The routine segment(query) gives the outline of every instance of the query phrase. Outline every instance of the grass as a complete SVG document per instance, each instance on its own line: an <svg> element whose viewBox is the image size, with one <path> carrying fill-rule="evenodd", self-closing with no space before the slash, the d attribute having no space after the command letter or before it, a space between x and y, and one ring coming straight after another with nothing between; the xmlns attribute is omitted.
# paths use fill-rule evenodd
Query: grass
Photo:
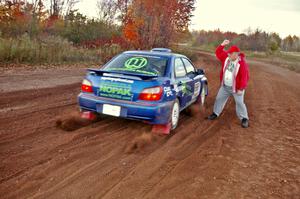
<svg viewBox="0 0 300 199"><path fill-rule="evenodd" d="M0 63L10 63L35 64L65 64L85 62L86 63L100 63L105 61L120 51L120 47L116 45L106 46L96 49L91 49L76 47L70 42L60 37L48 36L43 38L37 39L31 39L29 36L25 35L19 38L0 38Z"/></svg>

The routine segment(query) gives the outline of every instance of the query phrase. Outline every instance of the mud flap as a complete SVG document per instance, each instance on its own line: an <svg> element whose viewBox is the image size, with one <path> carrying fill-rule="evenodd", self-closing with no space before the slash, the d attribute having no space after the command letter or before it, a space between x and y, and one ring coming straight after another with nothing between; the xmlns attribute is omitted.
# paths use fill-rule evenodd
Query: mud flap
<svg viewBox="0 0 300 199"><path fill-rule="evenodd" d="M151 132L155 134L169 135L171 130L171 123L163 125L154 125L152 126L152 130Z"/></svg>
<svg viewBox="0 0 300 199"><path fill-rule="evenodd" d="M202 95L203 90L203 86L205 83L206 87L205 95L207 98L208 94L208 84L206 80L201 80L201 88L199 96L197 98L196 103L202 105L203 106L206 104L202 104L201 93Z"/></svg>
<svg viewBox="0 0 300 199"><path fill-rule="evenodd" d="M85 111L81 112L81 115L80 115L82 119L86 119L92 121L96 120L97 117L95 113L90 111Z"/></svg>

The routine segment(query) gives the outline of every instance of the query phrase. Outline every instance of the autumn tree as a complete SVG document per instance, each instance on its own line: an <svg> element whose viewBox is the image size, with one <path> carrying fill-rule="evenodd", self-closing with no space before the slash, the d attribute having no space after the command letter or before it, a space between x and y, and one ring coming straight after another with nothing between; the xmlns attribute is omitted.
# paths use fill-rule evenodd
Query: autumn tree
<svg viewBox="0 0 300 199"><path fill-rule="evenodd" d="M80 0L50 0L50 17L54 18L58 18L59 16L68 15L70 12L79 1Z"/></svg>
<svg viewBox="0 0 300 199"><path fill-rule="evenodd" d="M243 50L256 51L271 53L277 52L281 50L286 51L300 51L300 38L294 35L294 36L290 35L283 39L282 40L278 33L268 33L259 29L253 30L249 28L244 32L246 33L239 34L232 32L223 32L218 29L213 31L207 31L203 30L199 31L192 31L192 37L191 41L193 46L199 46L208 47L214 49L218 45L225 39L231 40L232 44L237 45Z"/></svg>
<svg viewBox="0 0 300 199"><path fill-rule="evenodd" d="M1 3L1 15L0 13L1 18L0 25L2 34L8 35L17 36L26 32L28 32L28 28L27 25L31 19L32 5L25 2L25 1L20 0L8 1L8 0Z"/></svg>
<svg viewBox="0 0 300 199"><path fill-rule="evenodd" d="M129 7L123 22L123 33L125 38L136 48L150 48L156 46L162 46L166 47L170 45L170 43L176 39L177 33L181 33L187 31L191 16L194 9L194 0L163 0L165 1L157 0L133 0Z"/></svg>
<svg viewBox="0 0 300 199"><path fill-rule="evenodd" d="M293 50L294 42L294 38L290 35L287 36L287 37L283 39L283 43L282 45L284 50L287 51L291 51Z"/></svg>
<svg viewBox="0 0 300 199"><path fill-rule="evenodd" d="M268 46L267 47L269 51L273 53L279 50L280 48L281 43L281 39L279 35L276 33L271 33L268 38L268 44L267 44Z"/></svg>
<svg viewBox="0 0 300 199"><path fill-rule="evenodd" d="M117 7L117 3L115 1L103 0L98 0L97 3L97 4L99 19L102 21L106 22L108 24L113 24L116 20Z"/></svg>

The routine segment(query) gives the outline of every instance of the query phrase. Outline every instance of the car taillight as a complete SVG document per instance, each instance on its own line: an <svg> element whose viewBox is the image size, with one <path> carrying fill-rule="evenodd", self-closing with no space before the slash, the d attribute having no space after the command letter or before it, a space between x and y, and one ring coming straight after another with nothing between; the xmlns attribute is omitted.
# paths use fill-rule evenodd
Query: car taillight
<svg viewBox="0 0 300 199"><path fill-rule="evenodd" d="M139 99L142 100L152 101L156 101L160 100L163 93L163 91L162 87L158 87L160 86L157 87L147 88L142 91L139 96Z"/></svg>
<svg viewBox="0 0 300 199"><path fill-rule="evenodd" d="M84 79L81 86L81 90L84 92L88 92L92 93L93 91L92 87L92 83L89 81L85 79Z"/></svg>

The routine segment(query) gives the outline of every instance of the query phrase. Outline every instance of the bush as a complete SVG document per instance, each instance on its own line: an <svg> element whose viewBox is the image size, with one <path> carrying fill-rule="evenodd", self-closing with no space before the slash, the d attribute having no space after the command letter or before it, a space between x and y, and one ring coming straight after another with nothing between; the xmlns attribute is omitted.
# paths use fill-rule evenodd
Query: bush
<svg viewBox="0 0 300 199"><path fill-rule="evenodd" d="M96 49L90 50L84 48L74 47L71 43L64 39L60 37L54 36L50 36L43 38L32 39L26 34L19 38L4 38L0 37L0 62L12 63L28 63L32 64L37 63L61 63L88 62L101 62L100 51Z"/></svg>
<svg viewBox="0 0 300 199"><path fill-rule="evenodd" d="M116 55L120 53L122 50L120 46L121 45L115 44L107 44L103 46L99 49L100 54L100 58L101 57L103 62L107 62L108 61Z"/></svg>

